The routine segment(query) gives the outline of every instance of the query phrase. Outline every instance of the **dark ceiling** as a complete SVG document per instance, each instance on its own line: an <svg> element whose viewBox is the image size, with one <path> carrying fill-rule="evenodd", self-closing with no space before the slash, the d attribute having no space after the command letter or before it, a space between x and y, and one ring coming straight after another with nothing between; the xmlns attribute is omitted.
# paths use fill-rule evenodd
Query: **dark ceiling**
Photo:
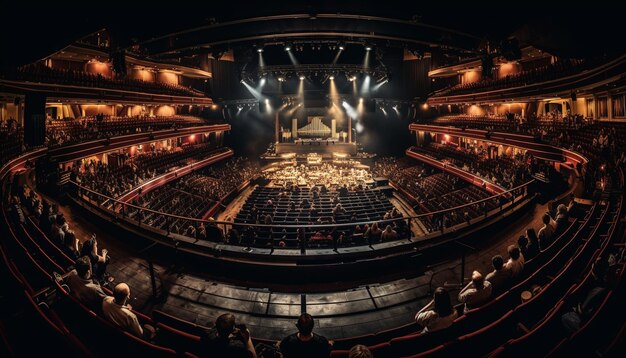
<svg viewBox="0 0 626 358"><path fill-rule="evenodd" d="M14 1L3 4L3 20L0 24L0 37L3 50L0 56L0 65L13 66L32 62L62 48L78 38L102 28L107 28L120 46L126 46L135 41L143 41L176 31L209 24L213 20L220 22L229 20L268 15L299 13L336 13L381 16L417 21L460 31L497 42L515 33L522 43L533 44L560 55L579 57L607 53L624 52L626 42L622 40L622 16L619 11L612 11L609 5L580 7L572 4L567 5L524 2L506 2L488 3L477 1L460 5L439 1L426 4L422 1L393 0L375 1L265 1L245 2L234 0L224 1L225 5L216 5L216 1L198 2L179 1L173 1L171 7L164 6L164 1L129 4L115 1L66 3L53 2L43 5Z"/></svg>

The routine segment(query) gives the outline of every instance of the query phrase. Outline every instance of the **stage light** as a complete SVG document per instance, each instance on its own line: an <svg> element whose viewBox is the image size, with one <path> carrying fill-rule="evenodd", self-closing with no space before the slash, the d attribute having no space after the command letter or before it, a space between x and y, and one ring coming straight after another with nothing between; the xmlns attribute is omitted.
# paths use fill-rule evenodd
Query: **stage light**
<svg viewBox="0 0 626 358"><path fill-rule="evenodd" d="M363 124L359 121L360 122L357 122L355 126L356 132L360 134L361 133L363 132L365 128L364 128Z"/></svg>
<svg viewBox="0 0 626 358"><path fill-rule="evenodd" d="M264 86L266 82L266 80L267 79L263 78L260 80L260 86Z"/></svg>
<svg viewBox="0 0 626 358"><path fill-rule="evenodd" d="M257 51L258 53L262 53L264 51L263 48L258 48Z"/></svg>
<svg viewBox="0 0 626 358"><path fill-rule="evenodd" d="M427 103L425 103L422 105L422 109L427 110L429 107Z"/></svg>
<svg viewBox="0 0 626 358"><path fill-rule="evenodd" d="M362 97L360 98L359 99L359 103L363 103L364 99Z"/></svg>
<svg viewBox="0 0 626 358"><path fill-rule="evenodd" d="M269 98L268 100L266 97L265 102L266 105L269 104L270 100L269 102Z"/></svg>
<svg viewBox="0 0 626 358"><path fill-rule="evenodd" d="M283 77L278 77L278 81L280 82L284 82L285 80L285 78Z"/></svg>
<svg viewBox="0 0 626 358"><path fill-rule="evenodd" d="M305 78L305 76L304 75L300 75L299 78L300 80L304 80Z"/></svg>
<svg viewBox="0 0 626 358"><path fill-rule="evenodd" d="M242 79L241 78L240 83L244 84L246 82Z"/></svg>
<svg viewBox="0 0 626 358"><path fill-rule="evenodd" d="M289 51L291 50L291 46L290 44L286 44L285 47L285 51Z"/></svg>
<svg viewBox="0 0 626 358"><path fill-rule="evenodd" d="M365 49L367 50L365 51L371 51L372 49L373 48L369 45L366 45Z"/></svg>
<svg viewBox="0 0 626 358"><path fill-rule="evenodd" d="M332 75L328 78L331 80L334 80L335 77Z"/></svg>

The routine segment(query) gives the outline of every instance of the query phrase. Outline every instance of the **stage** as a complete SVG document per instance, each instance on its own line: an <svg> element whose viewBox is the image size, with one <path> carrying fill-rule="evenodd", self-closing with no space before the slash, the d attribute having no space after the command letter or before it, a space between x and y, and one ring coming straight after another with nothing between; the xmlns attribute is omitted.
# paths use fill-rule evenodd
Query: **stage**
<svg viewBox="0 0 626 358"><path fill-rule="evenodd" d="M333 153L341 153L353 156L357 154L357 147L356 143L351 143L320 139L321 140L309 140L286 143L276 143L276 154L279 155L289 153L294 153L297 155L313 153L317 153L325 158L332 158Z"/></svg>

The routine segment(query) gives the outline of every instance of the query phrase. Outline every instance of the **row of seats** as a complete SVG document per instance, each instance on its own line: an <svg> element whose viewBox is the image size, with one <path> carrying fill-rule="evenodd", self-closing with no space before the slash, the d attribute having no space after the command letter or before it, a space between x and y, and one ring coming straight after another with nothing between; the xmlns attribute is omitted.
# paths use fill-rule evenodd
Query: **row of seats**
<svg viewBox="0 0 626 358"><path fill-rule="evenodd" d="M447 96L495 90L520 86L547 81L578 73L588 68L597 63L593 62L573 59L562 59L554 63L503 77L498 79L486 78L476 82L455 85L436 94L439 96Z"/></svg>
<svg viewBox="0 0 626 358"><path fill-rule="evenodd" d="M447 333L409 334L393 338L385 342L377 342L370 345L371 350L378 356L400 356L418 353L436 356L471 351L476 352L476 346L485 354L491 352L495 355L501 352L510 353L537 347L520 342L530 342L532 338L542 337L542 332L554 333L555 321L564 310L566 299L585 286L591 264L598 255L602 255L618 240L624 240L616 231L618 219L622 214L622 203L621 199L604 205L596 204L582 221L573 223L553 244L527 263L529 276L485 306L473 310L458 319ZM199 342L199 335L173 327L162 321L171 320L163 315L148 317L140 315L142 320L156 324L167 333L159 337L159 345L142 341L118 331L111 331L112 327L72 301L61 286L55 288L61 295L61 303L46 313L37 305L45 318L58 314L65 327L90 327L89 333L98 332L109 332L111 339L121 347L128 347L128 351L170 356L180 352L194 352L197 347L193 342ZM50 247L44 249L41 243L46 242L45 235L34 237L15 233L38 232L28 222L16 226L8 221L9 213L3 211L5 223L10 234L8 239L21 255L12 256L13 263L10 267L20 273L21 279L28 278L27 295L38 297L51 288L51 271L64 272L63 268L47 253ZM542 284L542 290L528 302L516 305L520 292L537 283ZM574 343L572 335L555 342L555 349L564 350ZM346 356L347 352L336 348L332 356ZM610 291L605 300L607 305L611 303ZM81 336L80 341L85 342L90 338ZM78 308L85 310L67 314Z"/></svg>
<svg viewBox="0 0 626 358"><path fill-rule="evenodd" d="M49 146L57 146L73 144L91 140L103 139L118 136L152 131L157 130L163 130L196 126L207 124L206 120L197 117L176 115L174 116L161 116L149 117L145 116L127 117L100 116L69 119L49 120L46 125L46 144Z"/></svg>
<svg viewBox="0 0 626 358"><path fill-rule="evenodd" d="M85 87L106 88L110 89L152 93L167 95L201 97L205 96L202 92L179 85L160 82L151 82L129 78L108 78L101 75L88 73L83 71L51 68L41 64L37 63L21 67L12 72L3 72L2 77L10 80L49 83Z"/></svg>

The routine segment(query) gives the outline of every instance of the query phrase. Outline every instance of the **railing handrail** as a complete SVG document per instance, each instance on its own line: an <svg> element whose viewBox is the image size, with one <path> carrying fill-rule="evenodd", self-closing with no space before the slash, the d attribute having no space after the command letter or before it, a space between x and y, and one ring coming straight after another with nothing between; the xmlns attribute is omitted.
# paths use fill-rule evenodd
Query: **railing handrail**
<svg viewBox="0 0 626 358"><path fill-rule="evenodd" d="M236 226L248 226L261 228L265 227L270 228L274 227L289 228L326 228L330 226L337 227L353 227L357 225L371 224L372 222L381 223L389 223L400 220L416 219L453 211L494 199L501 196L506 196L517 190L528 186L537 180L533 179L516 187L494 195L473 202L450 208L412 216L406 216L388 219L346 223L306 224L292 225L294 224L267 224L245 223L238 223L231 221L206 220L157 211L137 205L127 203L82 186L74 181L70 180L69 183L76 186L78 189L86 191L96 195L114 203L113 208L117 205L120 205L155 214L179 220Z"/></svg>

